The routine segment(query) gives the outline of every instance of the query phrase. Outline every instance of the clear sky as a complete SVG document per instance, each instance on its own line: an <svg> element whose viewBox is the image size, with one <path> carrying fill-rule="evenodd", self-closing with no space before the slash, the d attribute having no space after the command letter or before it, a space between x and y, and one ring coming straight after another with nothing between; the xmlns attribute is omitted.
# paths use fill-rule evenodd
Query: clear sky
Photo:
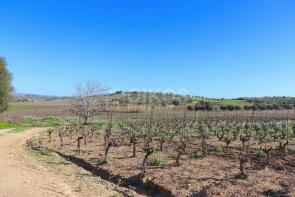
<svg viewBox="0 0 295 197"><path fill-rule="evenodd" d="M173 91L210 97L267 96L281 95L295 96L295 0L103 0L1 0L0 9L0 55L5 57L14 76L14 86L18 92L51 95L72 95L74 91L74 85L81 81L96 80L104 83L117 90Z"/></svg>

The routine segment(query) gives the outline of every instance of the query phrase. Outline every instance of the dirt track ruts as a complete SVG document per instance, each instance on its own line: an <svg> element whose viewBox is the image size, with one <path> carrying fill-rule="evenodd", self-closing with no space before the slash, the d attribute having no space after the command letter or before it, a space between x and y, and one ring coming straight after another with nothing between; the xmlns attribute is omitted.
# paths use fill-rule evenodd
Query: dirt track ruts
<svg viewBox="0 0 295 197"><path fill-rule="evenodd" d="M0 137L0 197L37 197L44 196L42 197L52 196L56 197L71 196L113 196L116 192L109 188L107 184L103 184L98 177L93 177L77 167L68 163L64 166L68 169L62 169L62 173L60 173L41 162L36 158L30 156L27 149L24 145L26 140L39 133L43 128L35 128L19 133L7 133L1 136Z"/></svg>

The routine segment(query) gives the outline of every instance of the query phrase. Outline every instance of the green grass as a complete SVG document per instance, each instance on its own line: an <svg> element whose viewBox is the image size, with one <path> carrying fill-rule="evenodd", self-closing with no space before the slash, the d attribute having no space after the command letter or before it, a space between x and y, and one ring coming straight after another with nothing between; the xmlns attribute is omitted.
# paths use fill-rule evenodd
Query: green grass
<svg viewBox="0 0 295 197"><path fill-rule="evenodd" d="M11 121L0 120L0 129L13 129L12 132L20 132L25 130L26 128L31 127L55 127L71 121L69 120L64 120L54 117L37 118L35 117L28 117L24 119L20 122L18 123L9 122Z"/></svg>
<svg viewBox="0 0 295 197"><path fill-rule="evenodd" d="M200 101L198 102L203 101L207 102L222 103L241 103L245 102L245 100L235 99L215 99L199 98L193 98L193 101Z"/></svg>
<svg viewBox="0 0 295 197"><path fill-rule="evenodd" d="M255 156L259 157L260 158L266 157L266 154L261 150L256 150L255 152Z"/></svg>
<svg viewBox="0 0 295 197"><path fill-rule="evenodd" d="M204 156L203 152L199 151L196 151L192 153L192 158L195 159L199 159L204 157Z"/></svg>
<svg viewBox="0 0 295 197"><path fill-rule="evenodd" d="M13 123L8 121L0 120L0 129L5 129L16 128L17 126L17 125Z"/></svg>
<svg viewBox="0 0 295 197"><path fill-rule="evenodd" d="M27 118L26 118L22 121L21 121L20 125L24 127L52 127L61 125L63 121L61 119L53 117L37 118L33 117L29 117Z"/></svg>
<svg viewBox="0 0 295 197"><path fill-rule="evenodd" d="M161 167L165 165L165 160L161 157L157 155L158 156L153 156L155 157L150 158L149 163L150 161L150 165L154 166Z"/></svg>
<svg viewBox="0 0 295 197"><path fill-rule="evenodd" d="M10 133L19 133L25 131L27 128L19 126L15 128L12 130L8 132Z"/></svg>

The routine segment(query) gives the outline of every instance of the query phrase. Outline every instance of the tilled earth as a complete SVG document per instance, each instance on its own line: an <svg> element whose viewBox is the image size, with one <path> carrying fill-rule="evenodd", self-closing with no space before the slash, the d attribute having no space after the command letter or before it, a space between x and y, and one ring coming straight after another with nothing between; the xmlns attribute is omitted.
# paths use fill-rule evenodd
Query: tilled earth
<svg viewBox="0 0 295 197"><path fill-rule="evenodd" d="M203 158L197 159L192 159L190 154L198 148L198 143L191 143L187 152L181 159L181 165L175 166L175 160L171 157L171 153L175 152L176 144L164 145L164 151L154 153L151 157L156 156L166 159L163 167L155 167L149 166L147 174L144 180L149 185L159 190L160 195L175 196L242 196L295 196L295 153L290 153L287 157L283 157L279 151L274 150L270 166L265 165L264 158L260 158L253 156L250 163L246 169L248 179L241 179L237 178L239 171L239 164L237 148L238 144L232 144L230 149L226 153L216 151L214 147L210 148L209 155ZM57 133L53 133L51 143L49 143L47 133L43 133L38 140L39 145L50 149L67 156L78 158L80 162L89 164L94 167L99 171L107 172L118 180L128 180L131 182L137 178L141 171L141 166L144 155L141 142L138 144L137 153L137 158L132 158L132 146L111 147L109 154L109 162L102 165L99 164L103 156L104 150L103 139L103 135L96 135L87 139L87 145L82 144L82 152L78 156L77 147L77 141L76 137L64 136L65 145L61 147ZM223 146L217 141L211 141L210 144L216 146ZM294 142L289 145L294 147ZM161 190L165 191L161 195Z"/></svg>
<svg viewBox="0 0 295 197"><path fill-rule="evenodd" d="M94 176L89 172L54 154L43 155L27 149L25 145L27 140L38 134L45 129L39 128L35 128L19 133L9 133L0 130L1 135L0 140L0 197L38 197L42 196L49 197L54 196L52 197L97 196L120 196L125 193L137 195L132 191L130 191L125 188L121 188L107 181L105 181L96 176Z"/></svg>

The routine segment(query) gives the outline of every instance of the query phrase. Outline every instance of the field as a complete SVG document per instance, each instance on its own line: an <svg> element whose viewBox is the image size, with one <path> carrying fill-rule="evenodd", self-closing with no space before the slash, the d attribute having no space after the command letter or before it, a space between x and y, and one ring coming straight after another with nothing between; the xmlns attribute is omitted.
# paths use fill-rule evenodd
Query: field
<svg viewBox="0 0 295 197"><path fill-rule="evenodd" d="M125 187L131 188L139 193L149 196L291 196L295 194L295 142L294 133L295 123L291 118L295 111L283 111L279 112L234 113L211 114L180 113L154 113L139 115L116 117L113 123L110 118L102 124L95 123L85 127L67 126L49 130L43 133L37 141L28 145L32 148L40 151L48 150L54 152L99 176L109 181Z"/></svg>
<svg viewBox="0 0 295 197"><path fill-rule="evenodd" d="M132 103L116 105L113 101L108 112L102 112L90 118L88 124L83 124L82 119L69 112L69 99L60 100L19 102L10 103L10 109L0 115L0 129L9 128L16 132L23 131L27 128L34 127L47 127L38 137L27 141L28 147L37 153L44 154L56 154L106 181L129 190L143 196L236 196L294 196L295 192L295 110L248 110L226 111L217 110L209 111L188 111L184 104L150 105ZM246 100L230 99L210 99L194 98L192 102L209 102L221 104L245 105ZM169 96L169 103L173 100ZM124 192L123 196L130 196ZM119 99L117 94L115 98Z"/></svg>
<svg viewBox="0 0 295 197"><path fill-rule="evenodd" d="M18 122L27 117L47 117L58 116L60 117L69 115L68 109L67 108L66 101L44 101L40 102L18 102L10 103L10 109L2 113L0 113L0 119L5 120L9 120L13 122Z"/></svg>

